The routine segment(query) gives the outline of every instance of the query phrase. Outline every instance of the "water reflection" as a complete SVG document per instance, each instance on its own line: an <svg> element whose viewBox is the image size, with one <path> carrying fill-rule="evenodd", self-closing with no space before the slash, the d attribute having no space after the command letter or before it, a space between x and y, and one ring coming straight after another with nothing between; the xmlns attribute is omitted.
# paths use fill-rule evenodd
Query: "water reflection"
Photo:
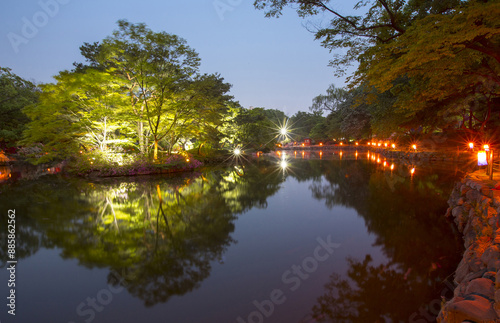
<svg viewBox="0 0 500 323"><path fill-rule="evenodd" d="M452 273L460 259L462 245L459 234L454 230L454 226L444 216L446 209L446 201L450 192L454 174L447 172L426 172L423 168L416 174L413 166L408 167L403 165L387 167L388 163L383 164L379 156L375 156L372 164L352 162L339 167L341 160L314 164L322 168L323 178L318 178L316 172L311 168L310 178L316 178L310 186L314 198L324 203L329 209L339 205L355 209L364 220L368 231L377 236L375 245L380 246L390 262L383 264L374 264L370 255L366 255L365 260L347 259L349 267L346 278L340 273L334 272L325 287L324 295L319 297L312 314L319 322L387 322L408 321L410 314L434 299L440 300L440 293L447 277ZM312 164L303 165L297 162L295 168L308 169ZM435 241L447 241L442 244Z"/></svg>
<svg viewBox="0 0 500 323"><path fill-rule="evenodd" d="M201 281L210 275L212 261L222 261L222 255L229 246L236 242L231 238L236 215L254 207L267 208L267 198L277 191L282 180L264 160L260 167L240 168L172 177L152 177L137 179L111 179L92 182L70 180L65 185L56 177L19 186L14 185L1 197L2 205L8 205L7 200L16 198L17 214L29 214L29 220L22 227L27 232L19 231L18 241L28 245L18 247L18 260L36 252L41 246L62 248L62 258L74 258L87 268L104 267L120 274L124 281L118 282L109 275L110 283L116 284L121 283L133 295L143 300L146 307L166 301L174 295L182 295L198 287ZM30 190L29 202L21 198L22 190ZM7 259L7 254L2 250L1 259L4 264ZM5 232L0 232L0 238L4 239ZM243 172L252 174L244 177ZM266 178L264 184L260 178Z"/></svg>
<svg viewBox="0 0 500 323"><path fill-rule="evenodd" d="M453 227L443 216L455 174L408 165L396 164L378 155L345 150L333 152L307 152L275 154L274 159L260 158L252 164L240 165L177 176L157 176L86 181L59 177L48 177L35 181L12 183L0 195L0 204L4 209L14 204L21 224L18 228L18 259L26 258L43 248L60 248L62 258L78 260L79 264L88 268L104 268L109 271L108 280L110 284L120 284L147 306L167 302L174 296L184 295L197 289L211 274L217 262L222 264L226 251L237 243L233 238L239 215L253 208L265 209L285 181L308 188L306 196L284 201L300 212L285 218L287 223L272 232L277 241L286 241L290 233L311 234L314 242L317 232L309 228L300 211L319 204L327 206L313 221L336 216L332 210L339 206L355 210L364 223L363 230L376 237L375 243L388 260L383 262L368 253L361 259L347 258L347 270L343 273L335 267L323 277L327 283L323 289L311 294L310 299L317 299L316 305L309 304L303 311L322 322L345 322L408 321L410 315L422 306L439 297L444 279L455 270L461 254L461 242ZM274 256L275 246L267 244L264 251ZM267 217L261 217L254 225L268 225ZM0 250L0 258L4 264L7 256L5 250ZM7 212L1 211L0 220L5 224ZM252 284L260 285L261 277L254 277ZM291 261L285 259L282 267L287 269ZM123 280L114 279L113 272L119 273ZM293 216L302 228L293 227ZM223 310L236 304L222 304ZM5 241L5 232L1 231L0 240ZM251 239L249 245L258 243Z"/></svg>

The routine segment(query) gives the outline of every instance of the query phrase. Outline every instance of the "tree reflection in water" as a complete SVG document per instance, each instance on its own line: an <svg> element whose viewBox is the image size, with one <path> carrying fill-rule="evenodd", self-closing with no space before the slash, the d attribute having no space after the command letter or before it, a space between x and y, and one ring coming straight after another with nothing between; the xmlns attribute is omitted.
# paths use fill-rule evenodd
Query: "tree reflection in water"
<svg viewBox="0 0 500 323"><path fill-rule="evenodd" d="M22 186L13 185L1 199L17 198L16 204L20 206L19 195L26 190L30 192L18 213L30 217L22 225L30 232L18 239L26 243L35 240L24 254L19 247L20 258L36 252L41 246L62 248L62 258L75 258L84 266L91 268L109 268L108 283L113 285L121 284L133 295L143 300L146 306L167 301L171 296L184 294L199 287L201 282L210 275L212 261L221 261L225 251L234 241L231 237L236 216L254 207L267 207L267 198L279 190L282 178L263 160L260 167L252 166L243 169L213 170L202 173L167 177L153 177L106 179L91 182L75 180L64 181L54 178L26 183ZM118 273L124 280L117 281L114 272ZM1 254L2 260L6 261L7 254Z"/></svg>
<svg viewBox="0 0 500 323"><path fill-rule="evenodd" d="M322 168L323 179L317 179L317 171L310 169L311 178L316 178L310 187L314 198L323 201L330 208L339 205L355 209L364 218L368 231L376 235L376 245L381 247L389 262L385 264L376 264L370 255L366 255L365 260L347 259L349 267L346 278L340 273L332 273L323 295L319 297L311 315L319 322L407 322L412 314L419 311L419 305L424 308L432 301L441 299L441 293L445 285L445 281L453 272L460 259L463 249L460 236L455 230L453 224L444 217L447 206L446 202L452 188L454 174L430 171L413 177L405 166L400 166L392 171L377 164L373 164L354 162L335 165L341 161L329 161L325 163L307 164L305 170L314 165ZM439 309L424 309L435 316ZM448 243L438 243L444 240Z"/></svg>

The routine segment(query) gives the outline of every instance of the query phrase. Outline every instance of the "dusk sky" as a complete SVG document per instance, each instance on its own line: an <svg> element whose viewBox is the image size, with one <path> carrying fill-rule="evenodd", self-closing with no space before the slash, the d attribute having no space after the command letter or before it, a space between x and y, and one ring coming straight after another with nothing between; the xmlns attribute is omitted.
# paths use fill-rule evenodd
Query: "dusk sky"
<svg viewBox="0 0 500 323"><path fill-rule="evenodd" d="M290 116L299 110L307 111L314 96L324 93L331 83L339 87L345 86L344 79L335 78L332 67L327 66L332 54L320 44L304 26L307 20L300 19L294 11L288 9L280 19L264 18L264 12L254 9L252 0L202 0L176 1L146 0L142 1L92 0L24 0L8 2L0 14L1 45L0 66L11 68L15 74L37 83L53 82L52 77L62 70L71 69L74 61L83 61L78 48L85 42L100 41L115 30L119 19L125 19L133 23L143 22L154 31L164 31L183 37L190 46L198 52L201 59L200 72L205 73L220 73L225 80L233 85L231 93L245 109L251 106L280 109ZM332 1L332 5L344 12L351 11L354 1Z"/></svg>

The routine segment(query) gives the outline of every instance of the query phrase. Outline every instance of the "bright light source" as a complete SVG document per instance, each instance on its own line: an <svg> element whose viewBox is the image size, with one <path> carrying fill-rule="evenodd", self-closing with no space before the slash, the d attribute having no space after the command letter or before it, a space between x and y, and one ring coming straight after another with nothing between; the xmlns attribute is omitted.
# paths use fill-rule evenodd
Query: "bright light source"
<svg viewBox="0 0 500 323"><path fill-rule="evenodd" d="M239 148L235 148L237 149L234 149L234 155L239 156L241 154L241 150Z"/></svg>
<svg viewBox="0 0 500 323"><path fill-rule="evenodd" d="M396 145L394 144L393 143L391 147L394 149L396 148Z"/></svg>
<svg viewBox="0 0 500 323"><path fill-rule="evenodd" d="M470 149L473 149L474 147L474 143L472 142L471 141L468 145Z"/></svg>
<svg viewBox="0 0 500 323"><path fill-rule="evenodd" d="M487 156L486 151L479 151L477 156L478 162L478 166L484 166L488 165L487 158Z"/></svg>
<svg viewBox="0 0 500 323"><path fill-rule="evenodd" d="M414 144L413 143L412 148L415 150L417 150L417 146Z"/></svg>
<svg viewBox="0 0 500 323"><path fill-rule="evenodd" d="M489 151L489 147L490 148L488 144L485 144L483 147L483 148L485 151Z"/></svg>
<svg viewBox="0 0 500 323"><path fill-rule="evenodd" d="M286 135L287 133L287 129L285 128L281 128L280 131L281 135Z"/></svg>
<svg viewBox="0 0 500 323"><path fill-rule="evenodd" d="M394 170L394 164L391 164L390 169L393 170Z"/></svg>
<svg viewBox="0 0 500 323"><path fill-rule="evenodd" d="M288 166L288 162L285 160L281 160L280 165L280 166L282 169L286 169Z"/></svg>
<svg viewBox="0 0 500 323"><path fill-rule="evenodd" d="M385 143L384 146L387 147L388 147L388 143Z"/></svg>
<svg viewBox="0 0 500 323"><path fill-rule="evenodd" d="M360 144L357 142L354 144L357 146Z"/></svg>
<svg viewBox="0 0 500 323"><path fill-rule="evenodd" d="M415 168L412 168L410 171L410 172L412 176L415 172Z"/></svg>

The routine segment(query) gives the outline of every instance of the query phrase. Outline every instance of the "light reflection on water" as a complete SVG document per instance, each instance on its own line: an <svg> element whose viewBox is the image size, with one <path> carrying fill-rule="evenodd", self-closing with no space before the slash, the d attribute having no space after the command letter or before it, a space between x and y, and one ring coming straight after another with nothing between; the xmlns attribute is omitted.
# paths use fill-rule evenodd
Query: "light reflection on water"
<svg viewBox="0 0 500 323"><path fill-rule="evenodd" d="M87 297L96 297L103 289L120 290L101 311L94 310L95 322L133 322L139 320L152 322L237 322L238 318L246 320L272 297L273 290L281 290L280 304L275 304L267 320L274 322L332 322L405 321L422 306L438 297L444 280L455 268L461 256L460 238L443 216L454 175L418 167L412 177L412 165L395 164L374 153L362 158L348 150L329 155L309 152L276 154L274 159L261 158L249 165L215 169L175 176L104 179L92 181L45 177L38 181L13 183L0 196L0 205L16 209L19 219L18 233L20 268L19 303L27 310L19 311L20 321L82 322L91 317L92 307L86 303ZM313 262L319 239L329 239L339 245L327 260ZM58 273L59 277L41 276L40 266ZM43 294L51 301L39 306L37 297ZM0 280L5 282L6 274L2 270ZM0 221L7 221L3 211Z"/></svg>

